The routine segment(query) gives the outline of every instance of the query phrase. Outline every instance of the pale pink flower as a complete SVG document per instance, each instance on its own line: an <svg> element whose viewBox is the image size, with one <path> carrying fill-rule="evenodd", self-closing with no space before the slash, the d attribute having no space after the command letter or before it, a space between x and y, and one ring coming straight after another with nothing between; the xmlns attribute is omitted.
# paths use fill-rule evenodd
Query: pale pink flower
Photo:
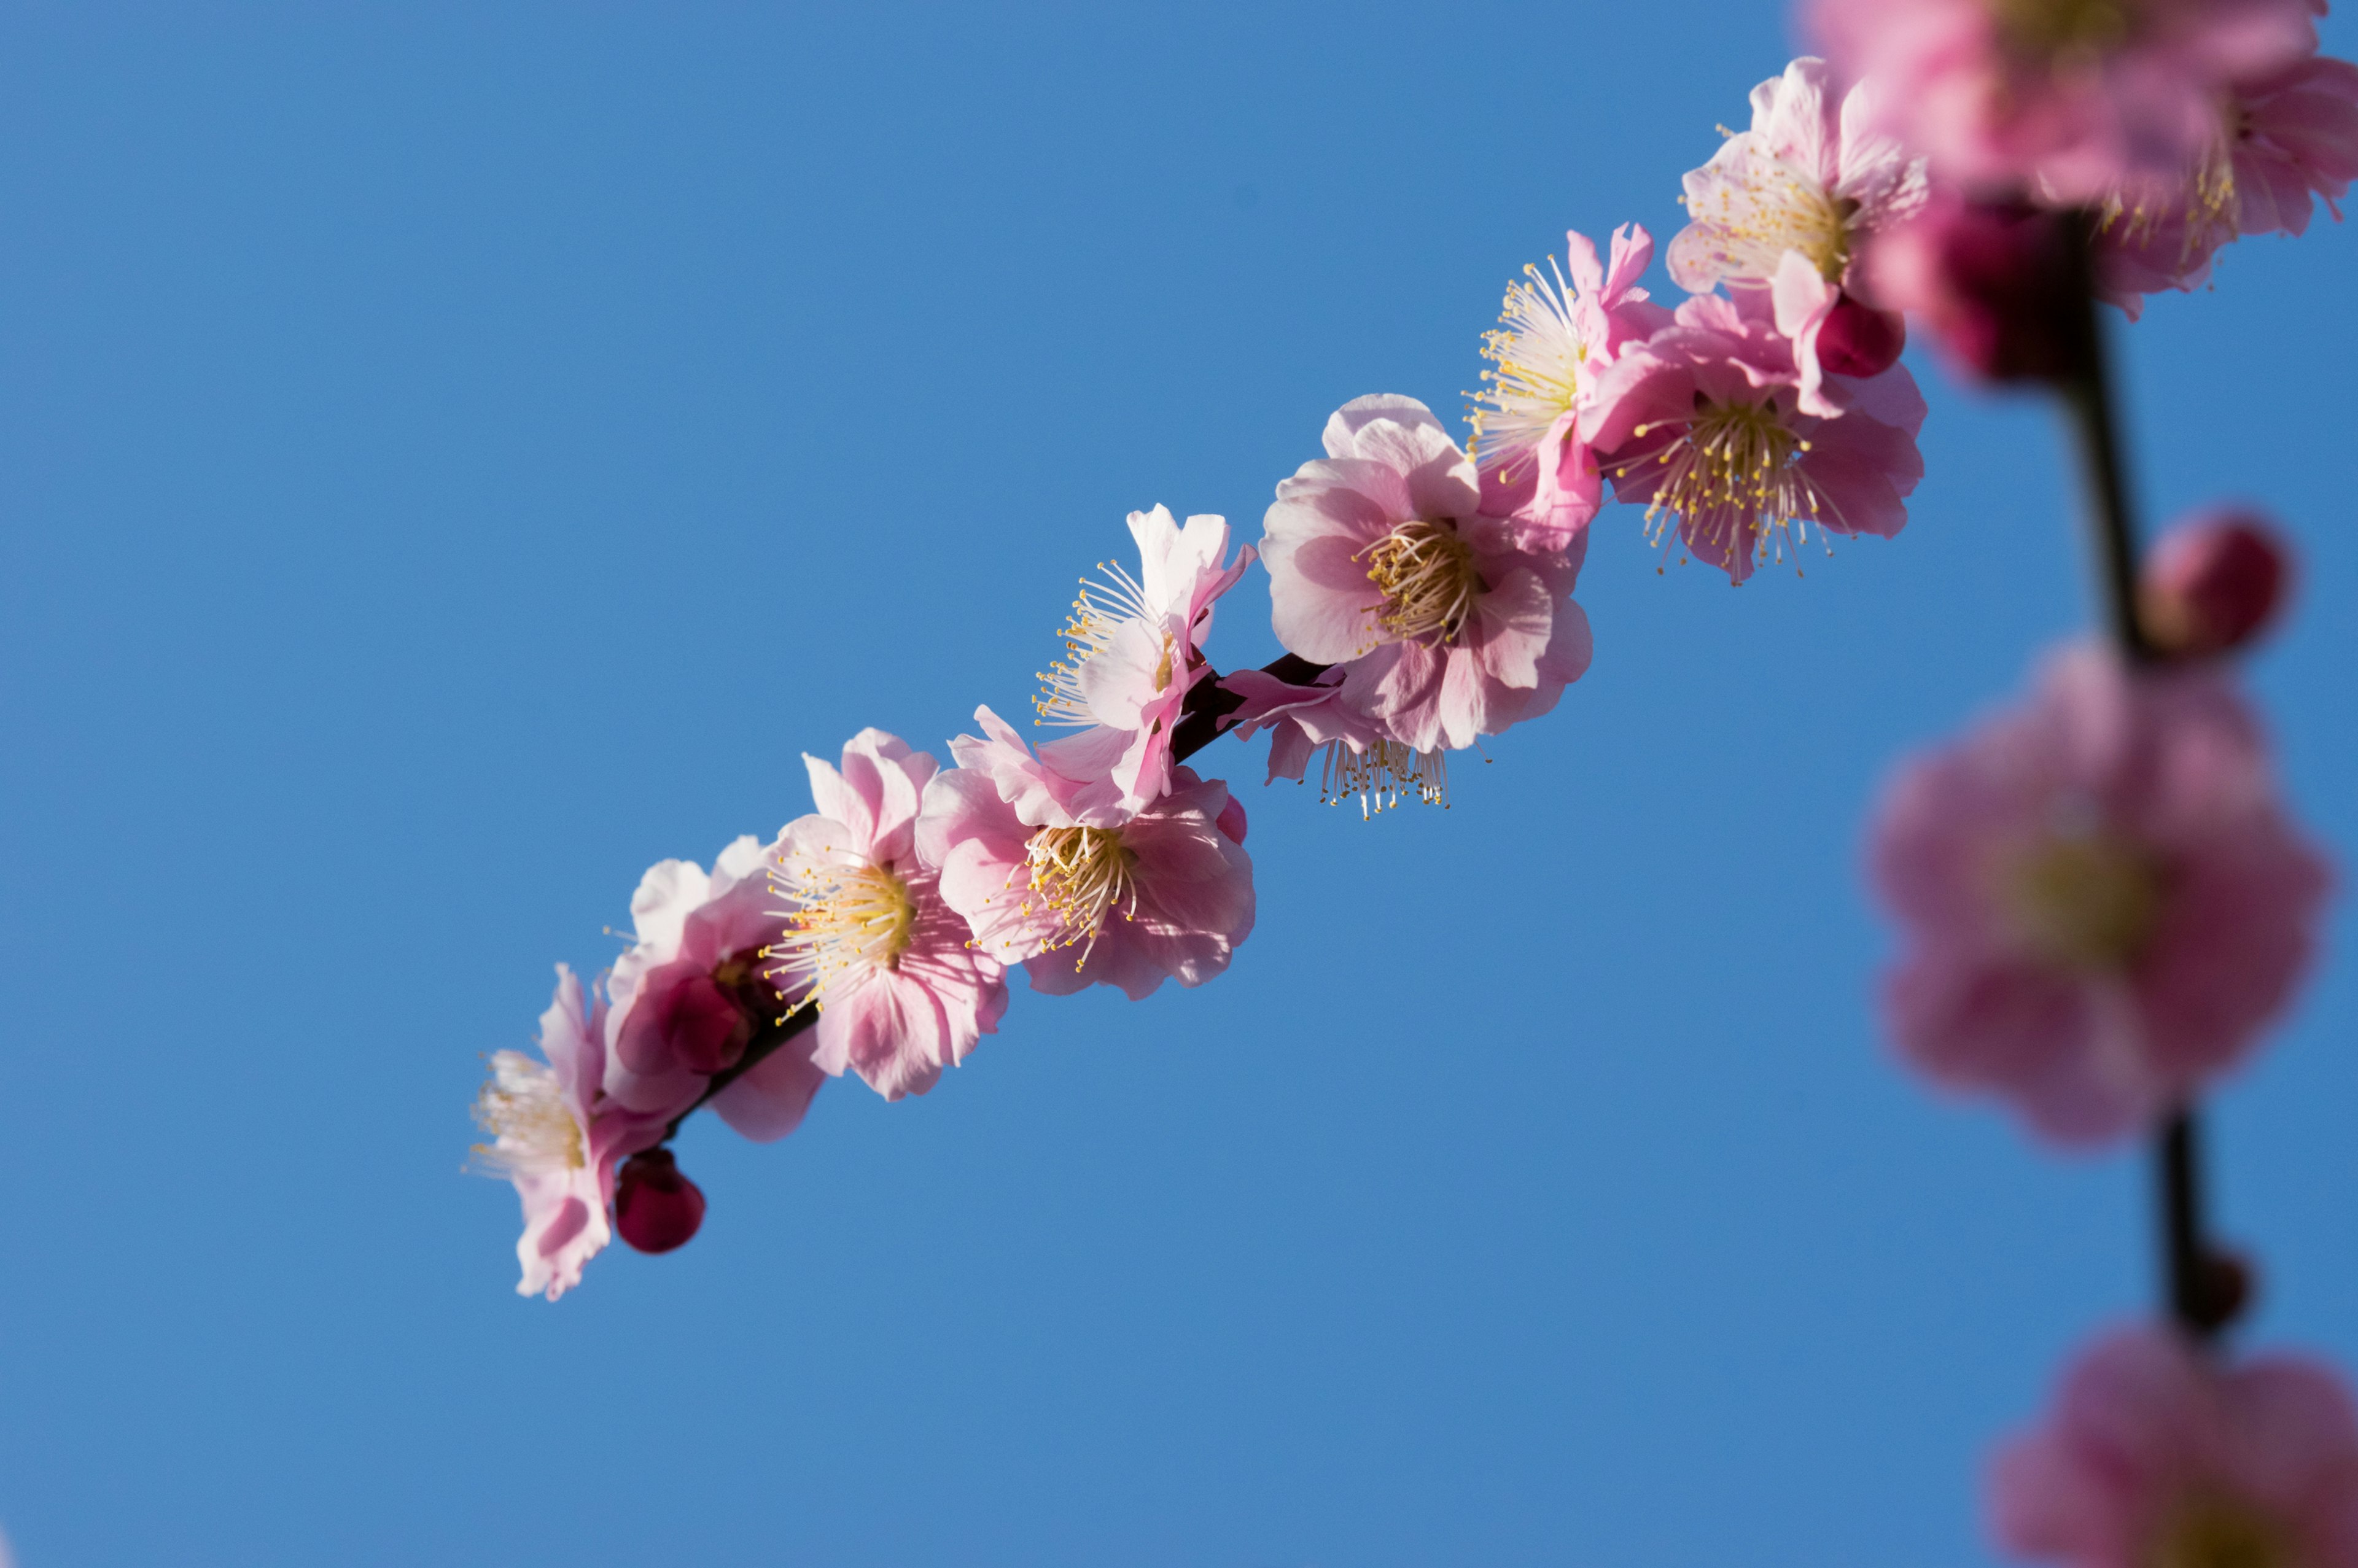
<svg viewBox="0 0 2358 1568"><path fill-rule="evenodd" d="M987 707L976 711L987 739L962 736L951 742L958 765L930 783L915 833L922 859L939 867L941 897L970 924L978 949L1001 963L1023 962L1034 989L1063 995L1097 982L1117 986L1134 1000L1149 995L1168 977L1192 988L1222 972L1253 925L1254 901L1242 808L1218 781L1203 781L1184 766L1174 768L1169 792L1125 819L1091 825L1053 809L1040 821L1026 820L1014 803L1039 800L1032 781L1033 760L1022 739Z"/></svg>
<svg viewBox="0 0 2358 1568"><path fill-rule="evenodd" d="M1752 127L1729 137L1708 163L1683 177L1690 222L1671 242L1668 262L1674 282L1698 295L1724 283L1734 288L1773 288L1778 326L1796 345L1802 410L1830 417L1844 411L1839 393L1848 383L1827 383L1826 374L1873 375L1888 367L1904 345L1904 326L1862 300L1855 261L1875 236L1911 219L1927 199L1923 164L1874 125L1866 83L1838 92L1823 61L1804 56L1752 92Z"/></svg>
<svg viewBox="0 0 2358 1568"><path fill-rule="evenodd" d="M608 1211L618 1161L661 1141L666 1119L600 1106L606 1002L594 995L587 1008L579 980L561 963L555 997L539 1022L542 1062L506 1049L491 1056L491 1076L475 1102L474 1119L492 1141L474 1146L471 1168L511 1180L521 1199L525 1227L516 1249L522 1270L519 1294L545 1294L551 1302L579 1282L583 1265L610 1243Z"/></svg>
<svg viewBox="0 0 2358 1568"><path fill-rule="evenodd" d="M1888 1021L1903 1054L1939 1084L2005 1098L2047 1137L2082 1144L2130 1134L2156 1121L2241 1059L2289 999L2310 957L2329 871L2282 812L2257 725L2230 684L2201 672L2131 674L2107 651L2082 645L2052 658L2028 708L1996 718L1954 745L1909 764L1888 793L1871 833L1873 880L1905 929L1905 952L1887 981Z"/></svg>
<svg viewBox="0 0 2358 1568"><path fill-rule="evenodd" d="M2169 178L2201 156L2214 131L2218 103L2231 83L2287 66L2315 45L2309 0L1812 0L1810 23L1843 78L1875 82L1878 114L1900 140L1930 157L1935 174L1985 195L2036 188L2068 204L2095 200L2125 183Z"/></svg>
<svg viewBox="0 0 2358 1568"><path fill-rule="evenodd" d="M1211 627L1214 602L1243 576L1254 555L1249 546L1226 561L1230 529L1223 517L1191 515L1183 529L1160 504L1151 512L1130 514L1127 522L1141 555L1137 577L1119 566L1100 564L1101 582L1085 579L1061 636L1068 654L1042 674L1043 694L1033 704L1043 723L1082 728L1082 733L1046 743L1040 750L1045 764L1123 811L1134 811L1166 790L1172 764L1170 745L1188 693L1208 668L1201 651Z"/></svg>
<svg viewBox="0 0 2358 1568"><path fill-rule="evenodd" d="M1789 532L1893 536L1906 524L1905 501L1924 471L1915 441L1927 408L1908 370L1897 363L1872 378L1826 377L1826 383L1848 410L1837 419L1807 413L1801 406L1801 373L1790 341L1776 329L1772 301L1747 288L1731 298L1695 295L1681 304L1673 325L1625 352L1609 372L1582 427L1621 502L1645 504L1655 539L1676 519L1679 539L1693 555L1743 582L1758 564L1782 557Z"/></svg>
<svg viewBox="0 0 2358 1568"><path fill-rule="evenodd" d="M1610 240L1610 267L1600 265L1594 242L1577 232L1566 232L1570 280L1551 260L1549 276L1527 265L1525 280L1509 285L1498 329L1485 334L1483 355L1493 362L1470 416L1475 436L1468 449L1480 472L1482 511L1512 521L1511 540L1520 548L1541 554L1574 546L1601 503L1601 479L1585 446L1575 438L1579 412L1592 402L1595 380L1628 341L1645 338L1667 321L1670 314L1636 284L1650 262L1654 242L1642 225L1617 228Z"/></svg>
<svg viewBox="0 0 2358 1568"><path fill-rule="evenodd" d="M2358 64L2315 56L2235 84L2223 101L2212 139L2199 158L2169 180L2145 182L2112 191L2103 205L2095 262L2100 292L2135 319L2145 296L2171 288L2189 292L2207 282L2217 251L2239 236L2276 232L2303 233L2318 198L2339 218L2338 201L2358 176Z"/></svg>
<svg viewBox="0 0 2358 1568"><path fill-rule="evenodd" d="M1419 752L1390 738L1376 722L1355 712L1341 697L1346 670L1333 666L1307 684L1290 682L1261 670L1238 670L1222 677L1222 686L1244 699L1229 718L1229 728L1242 740L1266 728L1271 736L1268 782L1282 777L1302 783L1311 761L1322 759L1321 804L1337 805L1357 797L1366 817L1412 798L1425 804L1446 806L1445 752L1438 749Z"/></svg>
<svg viewBox="0 0 2358 1568"><path fill-rule="evenodd" d="M649 868L631 903L636 942L617 960L609 981L607 1095L626 1109L672 1118L699 1103L712 1076L735 1066L759 1031L781 1020L789 1003L764 972L771 967L765 951L784 928L784 914L766 872L773 851L745 835L723 849L708 877L695 862L671 860ZM785 1135L798 1125L825 1075L809 1060L814 1044L806 1031L738 1077L713 1101L714 1108L736 1131L765 1142Z"/></svg>
<svg viewBox="0 0 2358 1568"><path fill-rule="evenodd" d="M2055 1406L2041 1425L2002 1448L1991 1471L1990 1505L1995 1530L2006 1549L2029 1560L2089 1568L2358 1568L2358 1413L2340 1376L2321 1363L2281 1355L2227 1362L2202 1354L2169 1328L2141 1326L2114 1332L2087 1349L2067 1371Z"/></svg>
<svg viewBox="0 0 2358 1568"><path fill-rule="evenodd" d="M772 979L818 1010L814 1067L838 1076L848 1066L890 1100L925 1092L998 1025L1008 999L1000 961L976 949L967 923L940 894L939 866L919 850L915 825L936 761L872 727L854 737L843 749L840 770L806 755L817 812L789 824L781 838L776 886L791 903L784 932L774 942Z"/></svg>
<svg viewBox="0 0 2358 1568"><path fill-rule="evenodd" d="M1327 459L1308 463L1279 485L1261 552L1271 574L1274 628L1288 651L1313 663L1344 666L1340 701L1414 752L1462 746L1552 709L1564 686L1585 671L1591 652L1587 618L1570 598L1577 565L1562 556L1517 548L1509 522L1482 514L1476 469L1422 403L1403 396L1357 398L1331 417L1324 433Z"/></svg>

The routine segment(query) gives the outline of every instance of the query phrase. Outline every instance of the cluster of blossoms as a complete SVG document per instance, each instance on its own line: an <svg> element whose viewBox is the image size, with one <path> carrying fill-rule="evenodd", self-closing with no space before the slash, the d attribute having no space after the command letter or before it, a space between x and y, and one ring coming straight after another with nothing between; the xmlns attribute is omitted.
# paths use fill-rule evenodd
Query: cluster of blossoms
<svg viewBox="0 0 2358 1568"><path fill-rule="evenodd" d="M1974 376L2064 388L2109 443L2092 297L2136 316L2146 295L2200 286L2230 240L2304 227L2358 178L2358 66L2319 56L2314 0L1813 0L1808 19L1823 48L1754 90L1750 122L1683 179L1687 222L1668 246L1675 307L1641 287L1655 245L1633 222L1509 285L1463 445L1415 398L1366 395L1330 416L1319 456L1277 485L1260 544L1234 549L1224 518L1132 513L1137 562L1084 582L1033 708L1054 737L1033 746L986 706L938 762L871 728L809 768L814 813L723 850L711 873L677 860L650 869L633 901L634 944L588 989L562 967L536 1060L501 1051L477 1103L481 1167L511 1178L525 1206L522 1292L558 1296L611 1237L659 1252L694 1235L705 1205L665 1145L699 1106L757 1141L792 1132L825 1079L851 1072L889 1100L925 1092L1002 1022L1012 967L1050 995L1109 984L1132 999L1221 975L1255 923L1243 806L1186 762L1217 736L1268 737L1267 772L1375 808L1446 799L1446 756L1550 711L1591 662L1590 625L1572 596L1606 500L1642 508L1647 538L1743 581L1816 535L1898 535L1923 470L1916 444L1927 406L1901 357L1911 319ZM2266 523L2224 513L2190 521L2148 560L2109 645L2074 645L2051 655L2028 703L1902 769L1872 828L1873 879L1906 933L1886 996L1898 1053L1939 1087L2000 1098L2050 1141L2089 1147L2176 1125L2288 1006L2309 965L2331 874L2280 804L2266 739L2227 663L2263 631L2284 597L2287 552ZM2233 1315L2244 1276L2207 1255L2222 1287L2172 1326L2117 1332L2074 1367L2050 1421L2005 1451L1993 1479L1998 1534L2023 1555L2093 1568L2358 1568L2358 1414L2331 1372L2299 1359L2229 1359L2208 1338ZM1206 654L1217 601L1260 561L1283 657L1261 670L1217 671ZM2108 491L2117 592L2135 559L2125 512Z"/></svg>

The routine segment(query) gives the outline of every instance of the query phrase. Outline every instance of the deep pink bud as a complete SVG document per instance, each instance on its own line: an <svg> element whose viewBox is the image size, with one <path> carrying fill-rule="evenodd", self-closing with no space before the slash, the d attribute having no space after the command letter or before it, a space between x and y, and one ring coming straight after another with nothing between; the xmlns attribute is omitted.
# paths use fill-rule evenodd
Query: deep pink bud
<svg viewBox="0 0 2358 1568"><path fill-rule="evenodd" d="M1920 317L1952 357L1975 374L1996 381L2058 380L2075 370L2082 350L2083 285L2070 215L2017 203L1972 202L1951 197L1930 203L1920 217L1876 241L1866 257L1873 298Z"/></svg>
<svg viewBox="0 0 2358 1568"><path fill-rule="evenodd" d="M2247 513L2217 510L2181 522L2165 536L2145 564L2140 589L2140 610L2147 636L2166 653L2187 658L2210 657L2244 647L2256 639L2273 619L2285 596L2290 576L2290 551L2266 522Z"/></svg>
<svg viewBox="0 0 2358 1568"><path fill-rule="evenodd" d="M674 987L660 999L659 1031L679 1064L697 1073L714 1074L734 1064L752 1036L752 1025L732 994L709 974L696 974Z"/></svg>
<svg viewBox="0 0 2358 1568"><path fill-rule="evenodd" d="M1821 328L1816 342L1819 362L1825 373L1857 377L1876 376L1889 369L1898 359L1906 342L1905 319L1898 312L1874 309L1846 293L1838 299Z"/></svg>
<svg viewBox="0 0 2358 1568"><path fill-rule="evenodd" d="M706 1201L698 1186L678 1171L670 1149L659 1147L634 1154L623 1163L617 1175L614 1202L616 1229L627 1244L644 1253L663 1253L683 1246L698 1233L705 1212Z"/></svg>

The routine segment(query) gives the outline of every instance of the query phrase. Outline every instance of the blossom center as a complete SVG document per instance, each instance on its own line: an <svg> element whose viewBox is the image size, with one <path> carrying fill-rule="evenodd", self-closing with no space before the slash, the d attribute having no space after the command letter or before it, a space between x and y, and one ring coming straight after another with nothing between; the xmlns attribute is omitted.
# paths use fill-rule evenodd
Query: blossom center
<svg viewBox="0 0 2358 1568"><path fill-rule="evenodd" d="M862 864L804 867L801 887L786 890L799 905L786 914L785 930L771 951L777 963L770 976L783 992L807 982L815 998L845 976L861 974L871 968L896 968L901 954L910 946L918 911L906 881L886 866Z"/></svg>
<svg viewBox="0 0 2358 1568"><path fill-rule="evenodd" d="M502 1050L492 1054L492 1076L479 1093L471 1112L477 1124L494 1141L471 1149L475 1162L488 1173L504 1176L552 1173L586 1167L587 1155L579 1125L567 1103L554 1069L514 1051Z"/></svg>
<svg viewBox="0 0 2358 1568"><path fill-rule="evenodd" d="M2217 1498L2203 1498L2177 1510L2156 1536L2146 1557L2145 1568L2290 1568L2295 1557L2279 1526L2246 1505Z"/></svg>
<svg viewBox="0 0 2358 1568"><path fill-rule="evenodd" d="M2018 931L2037 952L2064 968L2086 971L2121 968L2137 957L2154 931L2161 908L2161 881L2151 860L2135 847L2114 838L2089 836L2053 838L2028 851L2012 867L2006 883L2007 901Z"/></svg>
<svg viewBox="0 0 2358 1568"><path fill-rule="evenodd" d="M2063 63L2098 55L2123 43L2131 30L2131 5L2125 0L1988 0L2001 38L2017 55Z"/></svg>
<svg viewBox="0 0 2358 1568"><path fill-rule="evenodd" d="M1484 391L1471 395L1469 455L1484 469L1509 465L1537 451L1561 417L1576 405L1587 348L1574 321L1571 287L1551 259L1552 276L1526 265L1527 280L1509 284L1499 318L1501 327L1484 333L1482 353L1496 368L1483 371Z"/></svg>
<svg viewBox="0 0 2358 1568"><path fill-rule="evenodd" d="M1384 603L1376 612L1376 623L1394 638L1440 646L1454 643L1473 612L1483 588L1470 546L1457 534L1454 522L1412 520L1400 524L1352 557L1365 566L1368 579L1382 593Z"/></svg>
<svg viewBox="0 0 2358 1568"><path fill-rule="evenodd" d="M1808 523L1821 519L1823 492L1799 461L1812 445L1786 425L1773 396L1761 403L1715 403L1697 393L1695 413L1677 437L1651 455L1653 465L1666 470L1647 507L1650 537L1659 539L1671 516L1682 517L1690 542L1714 544L1732 561L1740 552L1768 554L1768 536L1793 524L1806 535ZM1639 456L1613 465L1617 482L1642 470L1647 460ZM1632 437L1645 438L1661 427L1638 425Z"/></svg>
<svg viewBox="0 0 2358 1568"><path fill-rule="evenodd" d="M1034 894L1059 918L1061 932L1047 946L1061 947L1094 938L1108 913L1120 908L1126 918L1135 914L1137 892L1134 874L1137 854L1122 843L1120 829L1087 827L1037 828L1027 840L1026 854Z"/></svg>
<svg viewBox="0 0 2358 1568"><path fill-rule="evenodd" d="M1034 702L1038 723L1085 726L1095 722L1079 676L1088 661L1105 649L1128 622L1150 618L1143 587L1123 567L1102 562L1098 566L1103 580L1082 579L1065 624L1058 633L1066 654L1036 676L1043 687ZM1167 672L1172 657L1167 637L1163 668ZM1168 686L1167 674L1158 683L1158 691Z"/></svg>

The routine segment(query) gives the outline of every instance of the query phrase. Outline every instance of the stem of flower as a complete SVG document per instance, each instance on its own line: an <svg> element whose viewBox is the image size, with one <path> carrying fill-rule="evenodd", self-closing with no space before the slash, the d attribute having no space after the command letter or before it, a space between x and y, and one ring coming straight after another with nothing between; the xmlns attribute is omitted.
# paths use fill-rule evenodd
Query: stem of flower
<svg viewBox="0 0 2358 1568"><path fill-rule="evenodd" d="M2076 442L2085 490L2093 569L2107 629L2118 651L2132 665L2153 666L2161 657L2141 626L2137 611L2137 540L2121 453L2109 368L2093 287L2094 217L2080 213L2073 255L2080 274L2067 362L2075 368L2058 386ZM2152 1156L2161 1252L2163 1295L2173 1321L2198 1341L2210 1341L2243 1306L2241 1270L2218 1253L2204 1234L2197 1110L2190 1105L2176 1109L2155 1136Z"/></svg>

